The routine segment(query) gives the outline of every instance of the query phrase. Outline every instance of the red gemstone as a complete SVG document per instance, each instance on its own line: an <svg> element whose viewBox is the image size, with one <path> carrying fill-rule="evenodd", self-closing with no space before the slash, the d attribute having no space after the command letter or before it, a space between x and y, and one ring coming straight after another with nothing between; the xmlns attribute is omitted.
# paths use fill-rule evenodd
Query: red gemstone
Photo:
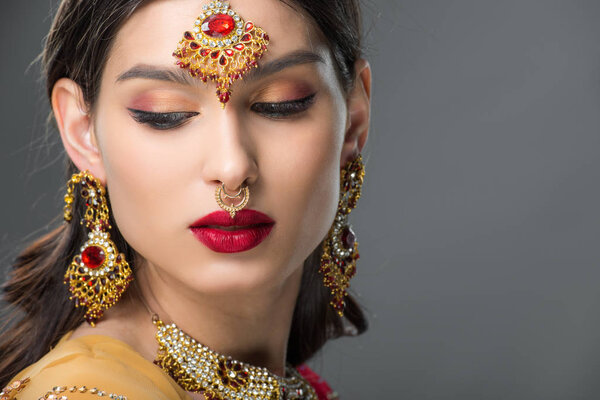
<svg viewBox="0 0 600 400"><path fill-rule="evenodd" d="M205 49L207 48L200 50L200 55L204 57L208 55L210 53L210 49Z"/></svg>
<svg viewBox="0 0 600 400"><path fill-rule="evenodd" d="M219 95L219 98L220 102L224 104L228 102L230 98L230 93L228 92L224 92Z"/></svg>
<svg viewBox="0 0 600 400"><path fill-rule="evenodd" d="M231 57L231 55L232 57L234 53L233 50L229 49L228 49L223 50L225 51L226 55Z"/></svg>
<svg viewBox="0 0 600 400"><path fill-rule="evenodd" d="M227 59L224 55L219 59L219 63L221 66L225 66L227 63Z"/></svg>
<svg viewBox="0 0 600 400"><path fill-rule="evenodd" d="M220 50L217 50L211 53L211 58L216 59L217 59L220 53Z"/></svg>
<svg viewBox="0 0 600 400"><path fill-rule="evenodd" d="M253 23L251 22L247 22L246 26L245 27L245 31L247 32L251 31L254 27Z"/></svg>
<svg viewBox="0 0 600 400"><path fill-rule="evenodd" d="M184 34L184 38L188 40L193 40L194 38L191 32L187 31Z"/></svg>
<svg viewBox="0 0 600 400"><path fill-rule="evenodd" d="M251 35L247 33L248 34L244 34L241 39L242 42L247 42L251 40Z"/></svg>
<svg viewBox="0 0 600 400"><path fill-rule="evenodd" d="M104 262L106 258L105 254L103 249L97 246L88 246L82 253L81 257L84 264L89 268L94 269L100 267Z"/></svg>
<svg viewBox="0 0 600 400"><path fill-rule="evenodd" d="M217 38L222 38L226 36L234 30L235 24L233 17L229 15L225 14L215 14L210 16L203 21L201 25L201 29L204 34L210 37Z"/></svg>
<svg viewBox="0 0 600 400"><path fill-rule="evenodd" d="M245 45L240 43L235 45L232 47L236 50L240 51L244 49L245 47Z"/></svg>
<svg viewBox="0 0 600 400"><path fill-rule="evenodd" d="M190 44L190 48L194 50L196 50L200 48L200 45L196 42L191 42Z"/></svg>
<svg viewBox="0 0 600 400"><path fill-rule="evenodd" d="M355 236L351 229L347 227L342 231L341 238L344 248L348 249L352 248L355 242Z"/></svg>

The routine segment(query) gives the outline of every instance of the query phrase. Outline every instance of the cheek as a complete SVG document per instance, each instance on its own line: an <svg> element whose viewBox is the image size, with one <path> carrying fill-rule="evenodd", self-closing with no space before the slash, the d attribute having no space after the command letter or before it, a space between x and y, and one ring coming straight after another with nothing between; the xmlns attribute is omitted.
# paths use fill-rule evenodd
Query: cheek
<svg viewBox="0 0 600 400"><path fill-rule="evenodd" d="M142 250L148 246L155 246L160 244L161 239L157 232L168 234L174 230L174 226L169 226L170 212L178 204L173 204L175 198L182 196L176 190L186 186L178 180L183 161L170 146L166 146L167 136L161 133L150 134L134 121L123 111L108 107L103 111L99 112L97 128L107 179L107 183L113 214L124 237L137 251Z"/></svg>
<svg viewBox="0 0 600 400"><path fill-rule="evenodd" d="M273 193L272 198L280 216L281 235L286 235L287 241L297 254L298 258L290 261L300 263L319 243L327 233L333 221L339 197L339 166L343 135L342 121L337 119L340 114L331 103L326 107L322 107L316 115L302 123L291 123L275 135L269 135L270 143L263 146L272 155L264 158L270 165L263 171L265 181L266 191Z"/></svg>

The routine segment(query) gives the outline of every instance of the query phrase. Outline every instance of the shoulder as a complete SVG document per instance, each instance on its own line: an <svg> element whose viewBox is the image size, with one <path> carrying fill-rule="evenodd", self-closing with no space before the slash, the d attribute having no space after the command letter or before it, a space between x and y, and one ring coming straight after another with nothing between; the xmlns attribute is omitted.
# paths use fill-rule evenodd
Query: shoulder
<svg viewBox="0 0 600 400"><path fill-rule="evenodd" d="M56 347L37 362L19 373L0 394L0 400L33 400L44 399L67 400L92 400L99 397L105 397L109 399L130 400L142 399L157 400L185 398L185 394L156 366L124 343L106 336L94 335L70 340L66 337L61 340Z"/></svg>

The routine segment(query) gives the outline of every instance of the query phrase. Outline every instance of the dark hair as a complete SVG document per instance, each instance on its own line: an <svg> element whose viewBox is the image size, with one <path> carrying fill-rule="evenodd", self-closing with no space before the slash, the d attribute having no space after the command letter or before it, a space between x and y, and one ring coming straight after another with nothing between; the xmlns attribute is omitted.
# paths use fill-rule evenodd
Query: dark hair
<svg viewBox="0 0 600 400"><path fill-rule="evenodd" d="M83 202L80 194L75 192L73 224L63 224L35 242L18 256L12 266L10 277L4 285L4 299L11 307L0 340L0 388L25 367L37 361L56 344L63 335L83 322L84 309L75 307L62 280L65 269L77 252L78 246L87 239L83 226L77 223L82 216ZM105 63L118 30L125 21L145 0L62 0L47 38L42 56L42 65L49 98L58 79L68 77L81 87L85 102L91 108L95 104ZM294 312L286 359L293 365L298 365L313 356L328 339L365 332L367 322L359 306L350 295L346 299L345 319L341 319L329 304L330 294L324 286L318 273L321 245L305 260L300 292ZM281 0L289 6L310 17L328 45L334 60L339 81L347 94L354 85L355 79L354 63L361 56L361 24L358 0ZM135 260L135 255L118 230L116 223L112 220L112 239L128 260ZM73 163L67 158L67 179L78 170Z"/></svg>

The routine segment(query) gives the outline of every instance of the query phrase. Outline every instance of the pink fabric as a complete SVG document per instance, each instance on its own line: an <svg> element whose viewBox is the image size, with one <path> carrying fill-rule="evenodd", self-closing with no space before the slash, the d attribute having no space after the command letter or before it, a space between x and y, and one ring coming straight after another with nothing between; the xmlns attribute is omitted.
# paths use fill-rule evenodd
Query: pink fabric
<svg viewBox="0 0 600 400"><path fill-rule="evenodd" d="M297 369L302 376L307 380L314 389L317 395L319 400L327 400L331 399L334 392L325 380L324 380L306 365L303 364L297 367ZM335 398L337 399L337 395Z"/></svg>

